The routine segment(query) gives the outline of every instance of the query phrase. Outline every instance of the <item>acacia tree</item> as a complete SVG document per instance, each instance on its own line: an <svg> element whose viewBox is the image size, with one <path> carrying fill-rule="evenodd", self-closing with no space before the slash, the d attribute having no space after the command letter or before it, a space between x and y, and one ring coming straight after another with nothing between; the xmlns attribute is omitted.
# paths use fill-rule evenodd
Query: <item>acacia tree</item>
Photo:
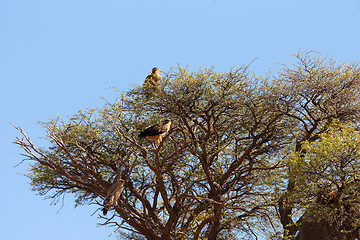
<svg viewBox="0 0 360 240"><path fill-rule="evenodd" d="M331 126L329 131L320 135L319 141L310 143L311 142L305 141L302 149L308 153L304 157L297 153L293 153L288 159L288 163L293 170L293 174L296 184L292 194L294 198L290 200L298 207L302 208L304 212L302 223L298 234L295 240L308 239L354 239L360 237L360 193L360 181L359 177L360 169L360 133L358 128L354 125L346 126L336 124Z"/></svg>
<svg viewBox="0 0 360 240"><path fill-rule="evenodd" d="M302 157L306 157L307 152L303 149L303 145L306 141L311 143L319 140L321 134L327 132L332 122L336 121L341 124L358 123L360 106L359 101L360 72L358 64L339 64L331 59L327 62L325 58L317 58L310 54L296 54L297 62L289 67L285 66L283 70L275 80L272 92L278 111L286 113L292 126L292 141L289 143L292 151ZM284 239L292 238L297 232L302 221L309 222L308 226L312 225L313 231L318 222L316 218L312 219L301 217L296 221L293 219L294 211L294 205L288 198L296 187L296 183L291 166L286 166L287 176L284 177L287 181L286 189L278 201L278 207L280 218L284 231ZM325 238L326 234L323 232L324 239L336 239L334 238ZM317 228L322 228L321 223ZM334 230L327 229L332 233Z"/></svg>
<svg viewBox="0 0 360 240"><path fill-rule="evenodd" d="M227 73L216 73L213 68L190 73L185 69L172 70L164 77L161 85L149 89L142 86L136 87L127 92L122 92L116 103L107 103L102 109L81 111L66 122L56 119L44 123L50 144L46 149L36 148L20 127L23 138L17 138L16 143L25 150L25 155L32 163L29 175L34 191L54 197L69 193L75 194L77 204L97 203L100 209L111 187L121 180L122 192L120 197L111 208L108 217L101 216L106 224L113 224L124 230L123 237L141 239L236 239L245 234L256 236L261 231L278 230L277 215L283 227L285 238L295 234L298 229L292 218L293 204L290 197L297 184L292 174L292 165L280 160L292 152L306 154L302 147L304 141L312 142L318 140L320 133L326 132L333 118L345 123L357 119L359 108L357 96L359 88L359 70L357 66L337 65L333 62L328 63L305 55L297 55L299 62L291 68L287 68L275 78L258 78L248 72L248 65L233 69ZM159 145L137 138L138 133L147 126L168 118L172 120L172 128Z"/></svg>

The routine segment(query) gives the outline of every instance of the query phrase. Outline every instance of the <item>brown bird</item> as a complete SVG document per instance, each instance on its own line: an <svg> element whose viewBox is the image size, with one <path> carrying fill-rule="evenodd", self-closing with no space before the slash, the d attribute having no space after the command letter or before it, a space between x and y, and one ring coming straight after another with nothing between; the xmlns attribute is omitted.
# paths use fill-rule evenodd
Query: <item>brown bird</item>
<svg viewBox="0 0 360 240"><path fill-rule="evenodd" d="M139 137L144 137L148 139L149 140L153 140L158 146L162 140L163 137L167 134L170 129L171 125L171 121L169 118L162 123L153 125L146 128L141 132L140 131Z"/></svg>
<svg viewBox="0 0 360 240"><path fill-rule="evenodd" d="M108 191L107 194L106 198L104 200L103 204L104 208L102 209L104 217L106 215L108 211L111 206L117 206L117 203L119 199L124 188L124 180L122 179L115 179Z"/></svg>
<svg viewBox="0 0 360 240"><path fill-rule="evenodd" d="M145 80L144 84L152 86L155 86L161 83L162 77L160 74L159 68L155 67L152 69L152 73L147 76Z"/></svg>

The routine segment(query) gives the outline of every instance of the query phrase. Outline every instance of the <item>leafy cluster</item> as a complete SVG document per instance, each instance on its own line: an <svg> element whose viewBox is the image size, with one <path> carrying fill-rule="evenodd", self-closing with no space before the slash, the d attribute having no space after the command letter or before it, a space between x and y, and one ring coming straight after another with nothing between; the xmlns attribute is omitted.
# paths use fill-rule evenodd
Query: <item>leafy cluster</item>
<svg viewBox="0 0 360 240"><path fill-rule="evenodd" d="M310 217L320 220L326 220L336 230L334 234L340 236L343 234L353 233L359 229L360 207L360 133L355 125L350 125L346 126L335 124L327 132L320 135L319 141L310 143L306 141L303 146L306 155L294 154L289 158L288 163L292 169L292 173L297 182L296 187L292 193L294 197L293 201L306 212L303 219L308 222Z"/></svg>

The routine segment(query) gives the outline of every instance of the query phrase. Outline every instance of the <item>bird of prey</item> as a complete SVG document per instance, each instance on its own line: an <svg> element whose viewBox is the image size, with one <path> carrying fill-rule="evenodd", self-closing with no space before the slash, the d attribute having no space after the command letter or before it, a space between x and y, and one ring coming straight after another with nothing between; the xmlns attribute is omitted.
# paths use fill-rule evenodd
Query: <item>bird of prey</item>
<svg viewBox="0 0 360 240"><path fill-rule="evenodd" d="M144 137L148 139L149 140L153 140L158 146L162 140L163 137L167 134L170 129L171 124L171 120L169 119L168 119L163 122L159 124L153 125L146 128L141 132L140 131L139 137Z"/></svg>
<svg viewBox="0 0 360 240"><path fill-rule="evenodd" d="M162 77L160 74L159 69L156 67L155 66L152 70L152 73L147 76L145 80L144 84L152 86L155 86L161 83Z"/></svg>
<svg viewBox="0 0 360 240"><path fill-rule="evenodd" d="M119 199L124 188L124 182L126 182L122 179L115 179L114 183L112 184L108 190L106 198L104 200L103 204L104 208L102 209L104 217L106 215L108 211L111 206L117 206L117 203Z"/></svg>

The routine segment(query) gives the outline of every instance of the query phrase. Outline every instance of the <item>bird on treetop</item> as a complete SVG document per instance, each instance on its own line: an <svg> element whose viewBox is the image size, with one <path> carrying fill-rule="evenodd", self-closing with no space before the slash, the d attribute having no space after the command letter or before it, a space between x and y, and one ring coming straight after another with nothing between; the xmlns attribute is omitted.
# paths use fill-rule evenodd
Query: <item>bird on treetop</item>
<svg viewBox="0 0 360 240"><path fill-rule="evenodd" d="M156 67L155 67L152 69L152 73L147 76L145 80L144 84L148 84L152 86L153 86L157 85L161 83L162 77L160 74L160 70Z"/></svg>

